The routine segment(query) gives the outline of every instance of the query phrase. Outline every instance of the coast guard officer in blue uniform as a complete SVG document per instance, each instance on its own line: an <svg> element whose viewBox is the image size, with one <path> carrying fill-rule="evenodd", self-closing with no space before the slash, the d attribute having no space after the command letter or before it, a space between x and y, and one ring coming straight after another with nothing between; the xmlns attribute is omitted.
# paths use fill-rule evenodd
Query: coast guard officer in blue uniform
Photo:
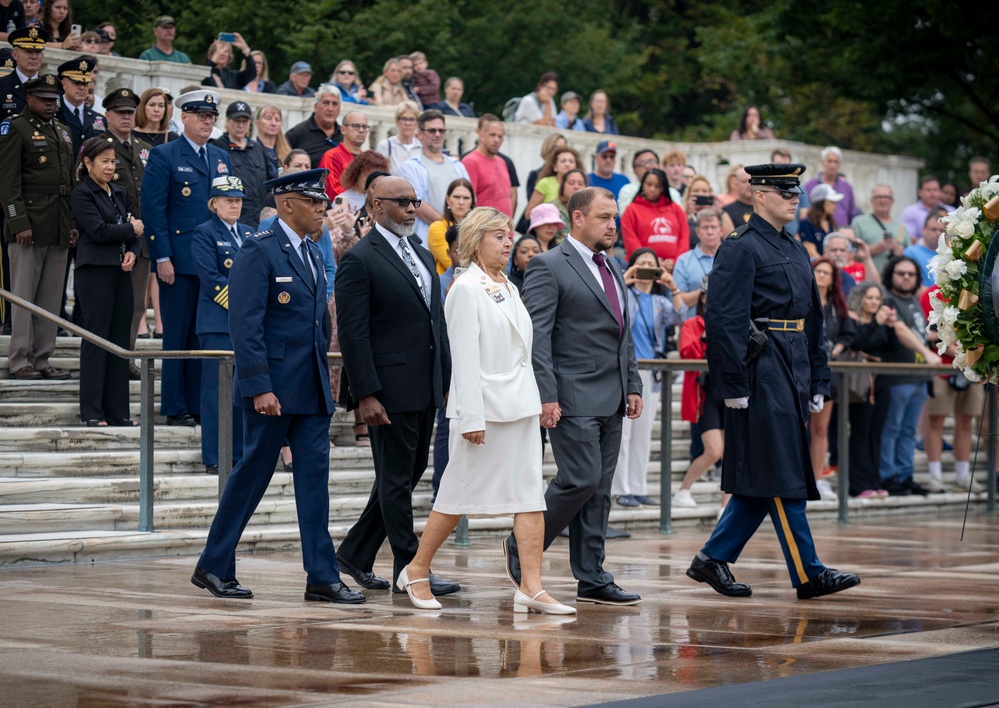
<svg viewBox="0 0 999 708"><path fill-rule="evenodd" d="M198 90L179 95L174 105L182 110L183 132L179 139L155 147L150 153L142 181L141 202L149 250L159 280L161 309L164 327L163 350L194 350L199 346L196 330L199 284L191 252L193 229L213 217L207 206L212 182L217 177L228 177L231 172L228 153L208 142L218 114L219 94L208 90ZM167 417L167 424L193 426L200 411L200 384L202 365L198 359L168 359L163 362L161 382L161 414Z"/></svg>
<svg viewBox="0 0 999 708"><path fill-rule="evenodd" d="M232 350L229 329L228 275L242 243L253 235L254 230L239 221L245 193L242 182L237 176L216 177L212 184L208 208L214 215L210 220L198 226L192 236L192 256L200 283L196 327L201 349L211 350ZM209 474L218 474L218 400L219 370L214 360L203 362L201 389L202 460ZM242 410L234 405L232 434L233 464L238 463L242 456Z"/></svg>
<svg viewBox="0 0 999 708"><path fill-rule="evenodd" d="M767 515L771 516L799 600L840 592L861 582L857 575L826 568L817 557L805 513L806 501L819 499L811 466L806 425L810 412L819 411L828 395L830 375L823 343L823 313L805 247L783 228L796 216L803 164L767 164L746 167L753 190L754 215L727 238L718 250L709 279L709 296L705 316L710 385L715 397L726 404L722 489L733 495L708 542L695 557L686 575L709 584L719 593L731 596L751 596L751 586L735 581L729 568Z"/></svg>
<svg viewBox="0 0 999 708"><path fill-rule="evenodd" d="M288 439L294 458L294 488L307 582L304 600L353 604L364 603L365 597L342 583L329 529L329 424L335 406L330 392L327 353L331 330L321 252L308 236L320 232L328 200L325 190L327 171L318 169L286 175L264 184L274 192L279 219L272 228L244 241L229 273L229 317L236 362L235 394L243 409L245 450L242 460L235 466L225 488L203 552L191 582L219 597L242 599L253 597L252 592L238 583L235 574L235 550L244 529L271 480L283 441Z"/></svg>

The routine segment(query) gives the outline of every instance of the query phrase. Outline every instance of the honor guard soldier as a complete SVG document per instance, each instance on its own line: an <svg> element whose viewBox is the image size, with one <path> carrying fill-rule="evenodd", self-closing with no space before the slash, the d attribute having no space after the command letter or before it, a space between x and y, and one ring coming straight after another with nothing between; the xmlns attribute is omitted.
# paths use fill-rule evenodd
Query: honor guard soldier
<svg viewBox="0 0 999 708"><path fill-rule="evenodd" d="M151 146L133 135L139 96L131 88L118 88L107 95L103 102L106 113L107 131L102 135L114 143L116 164L114 181L128 192L134 213L134 217L141 220L141 185ZM134 349L140 321L146 314L145 302L150 270L148 245L144 237L140 237L141 250L131 274L134 307L130 335L130 348ZM133 363L130 367L130 377L137 380L139 372Z"/></svg>
<svg viewBox="0 0 999 708"><path fill-rule="evenodd" d="M216 177L212 184L208 206L214 216L196 228L192 237L192 257L200 284L196 328L201 348L207 350L233 350L229 327L228 276L242 243L253 236L254 230L238 221L245 199L244 185L237 176ZM203 365L201 385L201 433L202 459L208 473L218 474L218 401L219 369L215 360L206 360ZM242 410L233 406L232 460L235 465L242 457Z"/></svg>
<svg viewBox="0 0 999 708"><path fill-rule="evenodd" d="M327 351L332 326L328 315L325 274L319 249L309 237L320 232L328 201L324 189L327 170L314 170L287 175L265 183L275 196L278 219L272 228L244 241L231 268L228 284L229 316L235 360L234 394L242 406L245 443L244 455L227 481L203 552L192 577L192 583L221 598L251 598L252 592L239 584L235 574L235 551L242 533L272 479L281 446L287 437L294 457L294 486L304 565L307 575L305 601L357 604L365 601L364 596L342 583L329 528L329 425L334 406L330 390Z"/></svg>
<svg viewBox="0 0 999 708"><path fill-rule="evenodd" d="M25 27L9 33L7 41L12 45L11 54L14 61L14 70L0 79L0 120L6 119L21 112L26 104L25 82L38 76L44 56L45 43L49 40L49 35L45 30L35 27Z"/></svg>
<svg viewBox="0 0 999 708"><path fill-rule="evenodd" d="M56 76L47 74L26 82L27 106L19 115L0 123L0 199L5 215L4 236L9 246L14 294L52 313L59 313L68 248L76 239L70 216L70 194L74 185L73 170L74 155L70 136L66 127L54 119L59 92ZM12 311L12 329L9 354L10 376L19 379L67 379L70 373L56 369L48 363L55 346L57 326L16 306Z"/></svg>
<svg viewBox="0 0 999 708"><path fill-rule="evenodd" d="M798 599L807 599L841 591L860 583L857 575L826 568L817 557L805 512L806 500L819 500L810 459L807 426L810 413L820 410L829 393L830 376L823 341L823 312L805 247L783 228L796 216L803 164L767 164L746 167L752 188L754 214L720 244L709 279L711 292L705 315L710 386L716 399L725 401L725 447L722 471L722 490L733 495L708 542L695 557L686 575L709 584L719 593L731 596L751 596L750 585L736 582L727 564L734 563L767 514L772 519Z"/></svg>
<svg viewBox="0 0 999 708"><path fill-rule="evenodd" d="M80 57L61 64L58 68L58 75L61 82L63 93L61 105L57 118L69 128L73 141L74 155L78 154L83 142L87 139L101 135L106 129L104 116L87 107L85 102L93 80L92 72L96 67L96 61L91 57Z"/></svg>
<svg viewBox="0 0 999 708"><path fill-rule="evenodd" d="M213 217L208 208L211 184L215 178L229 176L232 171L227 153L208 142L218 114L219 94L209 90L196 90L180 95L174 105L182 111L183 134L179 138L151 149L142 182L140 202L150 255L155 264L160 290L160 302L164 327L163 350L192 350L198 348L196 325L199 283L191 252L191 240L195 228ZM161 414L166 416L168 425L194 426L200 410L200 385L202 365L198 359L168 359L163 362L161 382Z"/></svg>

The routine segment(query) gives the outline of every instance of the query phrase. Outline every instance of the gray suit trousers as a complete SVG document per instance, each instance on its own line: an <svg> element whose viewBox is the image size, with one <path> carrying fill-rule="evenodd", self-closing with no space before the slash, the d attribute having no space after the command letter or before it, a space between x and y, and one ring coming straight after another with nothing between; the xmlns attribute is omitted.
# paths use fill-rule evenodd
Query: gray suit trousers
<svg viewBox="0 0 999 708"><path fill-rule="evenodd" d="M611 488L620 449L623 419L620 413L604 417L575 416L562 418L556 428L548 430L558 471L546 491L545 532L544 548L548 548L561 531L568 526L570 535L570 565L578 584L578 592L585 593L602 588L615 581L613 576L604 570L605 540L611 503Z"/></svg>

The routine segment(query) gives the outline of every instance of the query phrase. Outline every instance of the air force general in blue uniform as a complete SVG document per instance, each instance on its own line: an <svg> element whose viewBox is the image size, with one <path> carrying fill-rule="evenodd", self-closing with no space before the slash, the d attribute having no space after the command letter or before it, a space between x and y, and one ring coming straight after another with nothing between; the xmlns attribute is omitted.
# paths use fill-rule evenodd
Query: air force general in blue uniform
<svg viewBox="0 0 999 708"><path fill-rule="evenodd" d="M810 412L820 411L829 393L830 376L823 341L823 312L808 257L803 245L782 228L794 218L804 165L769 164L746 166L753 188L754 212L748 223L729 235L718 250L711 273L705 317L710 386L716 400L725 400L725 448L722 471L722 489L733 495L710 538L693 561L686 574L728 596L750 596L750 585L736 582L729 569L766 516L770 515L799 600L837 592L860 583L856 575L827 568L819 561L805 515L806 501L819 499L810 460L807 427Z"/></svg>
<svg viewBox="0 0 999 708"><path fill-rule="evenodd" d="M196 329L201 348L208 350L232 350L229 327L228 278L236 256L243 242L252 237L254 230L238 221L245 193L242 182L238 177L216 177L212 184L208 206L215 216L196 228L192 237L192 257L200 284L196 322ZM201 390L202 461L209 473L218 473L218 455L219 369L214 360L208 360L203 363ZM232 438L232 460L235 465L242 458L243 436L241 410L234 402Z"/></svg>
<svg viewBox="0 0 999 708"><path fill-rule="evenodd" d="M196 330L199 283L192 256L191 243L195 228L212 217L208 204L212 181L219 176L229 176L231 169L228 154L208 141L218 113L219 95L213 91L197 90L180 95L174 104L183 111L184 133L177 139L156 147L151 151L142 182L141 203L150 254L159 277L160 301L164 327L163 350L194 350L199 346ZM161 414L167 417L168 424L193 426L200 409L201 361L196 359L168 359L163 362L161 388Z"/></svg>
<svg viewBox="0 0 999 708"><path fill-rule="evenodd" d="M323 187L328 170L312 170L285 176L265 183L275 194L279 218L272 230L261 232L245 242L235 258L228 282L229 317L236 363L235 395L242 405L244 428L244 456L227 481L205 548L191 581L221 598L251 598L253 593L239 584L235 576L235 550L242 533L271 480L283 441L287 438L294 456L294 485L304 564L307 573L306 600L358 604L366 599L341 582L333 543L329 533L329 423L335 406L330 392L327 354L332 327L327 308L326 280L318 247L307 236L319 232L328 200Z"/></svg>

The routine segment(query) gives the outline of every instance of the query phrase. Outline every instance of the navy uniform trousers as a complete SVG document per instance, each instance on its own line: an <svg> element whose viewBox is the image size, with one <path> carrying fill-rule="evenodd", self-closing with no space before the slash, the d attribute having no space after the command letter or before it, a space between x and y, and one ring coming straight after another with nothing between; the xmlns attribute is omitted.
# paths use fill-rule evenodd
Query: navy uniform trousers
<svg viewBox="0 0 999 708"><path fill-rule="evenodd" d="M744 547L759 527L765 517L770 516L783 552L793 587L802 585L826 568L818 559L805 513L807 501L803 499L789 499L753 497L733 494L711 536L701 551L712 559L728 563L736 562Z"/></svg>

